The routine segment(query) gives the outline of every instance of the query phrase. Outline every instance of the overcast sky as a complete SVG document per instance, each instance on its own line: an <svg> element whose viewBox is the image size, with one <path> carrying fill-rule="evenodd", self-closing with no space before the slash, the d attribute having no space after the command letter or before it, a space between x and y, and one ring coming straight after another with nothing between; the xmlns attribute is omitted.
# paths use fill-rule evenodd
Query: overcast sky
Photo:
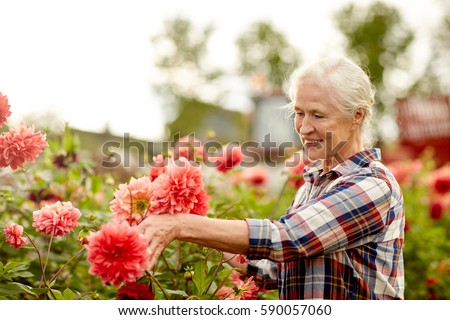
<svg viewBox="0 0 450 320"><path fill-rule="evenodd" d="M210 59L219 66L229 68L235 66L237 57L234 40L254 22L263 20L272 22L275 28L284 33L291 44L297 47L306 61L339 50L342 45L342 38L337 34L331 17L347 0L324 0L306 1L286 0L266 1L238 0L216 1L206 0L124 1L55 1L10 1L0 0L0 91L9 98L12 113L11 122L16 123L25 115L33 114L37 117L50 111L74 127L85 130L103 131L107 123L114 134L122 135L126 132L137 138L151 140L161 138L164 120L160 102L151 89L155 74L153 67L151 37L162 32L164 20L180 16L190 19L195 26L202 27L212 23L216 28L211 40ZM393 0L387 1L400 9L409 25L417 31L417 36L424 41L427 32L436 22L440 12L433 0ZM428 55L426 41L416 46L418 62ZM370 0L362 0L357 3L370 3ZM243 93L237 87L236 96Z"/></svg>

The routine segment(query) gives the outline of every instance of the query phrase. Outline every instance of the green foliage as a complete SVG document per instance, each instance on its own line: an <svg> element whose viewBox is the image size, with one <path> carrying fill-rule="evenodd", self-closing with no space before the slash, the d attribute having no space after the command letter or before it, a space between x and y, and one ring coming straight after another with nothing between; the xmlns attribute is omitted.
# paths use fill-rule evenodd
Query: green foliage
<svg viewBox="0 0 450 320"><path fill-rule="evenodd" d="M442 217L432 217L432 204L435 195L429 179L434 175L434 161L426 155L420 160L422 164L420 171L409 171L409 162L405 161L403 165L410 179L401 182L405 203L405 213L407 224L405 235L404 257L405 271L405 299L412 300L435 299L450 299L450 268L442 267L450 261L450 207L445 208ZM440 194L439 198L443 198L450 196Z"/></svg>
<svg viewBox="0 0 450 320"><path fill-rule="evenodd" d="M77 137L72 134L70 128L66 127L60 135L50 134L48 140L49 146L34 164L25 164L25 170L19 170L1 176L0 203L0 225L4 226L9 221L13 221L23 226L25 231L33 241L33 245L29 244L17 250L4 243L0 248L0 273L1 297L9 299L58 299L62 298L67 299L72 297L68 289L75 293L76 298L92 298L99 294L90 288L97 288L98 292L106 297L110 296L111 289L102 286L100 281L88 273L89 264L86 260L84 249L79 241L77 233L68 234L60 238L51 239L38 233L32 226L33 221L32 213L47 201L69 201L83 213L79 221L80 226L78 231L86 233L90 230L97 230L102 223L110 220L109 203L113 190L110 175L96 175L94 169L94 163L88 159L79 159L80 145ZM47 261L45 272L49 287L45 287L42 280L42 264ZM0 239L5 239L2 232ZM35 249L39 250L39 257Z"/></svg>
<svg viewBox="0 0 450 320"><path fill-rule="evenodd" d="M300 55L293 46L290 45L283 34L275 29L273 25L269 22L257 22L239 36L236 42L239 50L239 73L247 77L255 76L259 76L266 79L268 87L274 91L282 90L288 76L298 65L300 61Z"/></svg>
<svg viewBox="0 0 450 320"><path fill-rule="evenodd" d="M218 68L211 68L205 63L207 54L207 45L214 28L210 26L200 28L196 28L189 20L179 17L172 20L166 20L163 33L152 38L152 43L156 51L156 61L155 65L162 71L155 89L169 101L168 105L169 109L179 96L191 99L197 99L202 100L201 95L203 89L215 81L223 75L223 71Z"/></svg>
<svg viewBox="0 0 450 320"><path fill-rule="evenodd" d="M366 7L358 6L354 4L349 4L340 10L335 17L338 27L345 37L347 41L347 45L346 49L349 55L354 58L367 68L372 82L379 92L377 101L382 102L377 105L381 114L387 107L384 100L385 95L389 93L388 89L392 91L392 84L387 82L387 75L395 70L409 67L408 63L408 49L414 38L413 32L405 26L397 9L382 2L376 2Z"/></svg>
<svg viewBox="0 0 450 320"><path fill-rule="evenodd" d="M98 230L102 224L111 220L112 216L109 207L113 191L121 181L111 181L111 177L96 175L90 162L85 160L75 161L72 157L61 167L58 155L79 154L79 144L68 128L63 135L49 141L50 146L35 165L27 167L25 171L18 171L8 177L9 184L4 183L0 192L1 226L12 220L22 225L33 242L17 250L5 244L4 235L0 234L0 299L116 299L117 289L111 286L104 286L98 278L89 274L89 266L84 248L80 243L90 230ZM450 299L450 209L439 219L430 217L430 207L434 196L428 180L436 170L430 158L423 157L421 170L409 172L407 180L401 181L405 199L405 209L408 226L405 236L404 258L405 264L406 299ZM230 279L233 269L225 262L222 253L190 243L175 241L166 248L154 269L147 273L141 280L149 284L155 294L155 299L217 299L216 294L220 288L233 285ZM246 168L233 169L224 174L218 172L213 168L205 168L204 177L210 200L209 216L226 219L261 218L277 218L284 214L296 191L288 183L270 188L259 185L251 185L243 181L230 183ZM84 213L79 221L80 225L75 232L50 241L49 237L37 233L32 226L32 212L40 207L36 201L45 201L45 197L51 195L58 196L64 201L71 201ZM260 292L257 299L277 299L277 292ZM45 272L46 281L42 281L42 261L47 261ZM41 199L31 198L30 194L39 195ZM39 250L41 256L37 256L34 246ZM400 166L408 169L408 162Z"/></svg>
<svg viewBox="0 0 450 320"><path fill-rule="evenodd" d="M28 262L9 262L4 265L0 261L0 299L16 299L23 294L34 294L31 287L18 282L21 279L14 280L17 278L29 278L35 276L30 272L28 270L31 264Z"/></svg>
<svg viewBox="0 0 450 320"><path fill-rule="evenodd" d="M430 57L427 63L423 74L411 88L410 93L417 93L425 95L450 95L450 79L449 75L450 57L450 6L448 1L441 1L442 5L443 19L431 30L432 36L430 40Z"/></svg>

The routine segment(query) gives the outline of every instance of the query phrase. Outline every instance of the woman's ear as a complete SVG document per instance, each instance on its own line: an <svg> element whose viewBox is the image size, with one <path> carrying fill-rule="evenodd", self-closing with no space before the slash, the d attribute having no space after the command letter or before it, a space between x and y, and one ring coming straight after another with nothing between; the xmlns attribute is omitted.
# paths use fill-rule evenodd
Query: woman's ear
<svg viewBox="0 0 450 320"><path fill-rule="evenodd" d="M354 115L353 116L353 124L356 125L361 125L362 121L363 122L365 114L365 110L361 107L358 107L358 108Z"/></svg>

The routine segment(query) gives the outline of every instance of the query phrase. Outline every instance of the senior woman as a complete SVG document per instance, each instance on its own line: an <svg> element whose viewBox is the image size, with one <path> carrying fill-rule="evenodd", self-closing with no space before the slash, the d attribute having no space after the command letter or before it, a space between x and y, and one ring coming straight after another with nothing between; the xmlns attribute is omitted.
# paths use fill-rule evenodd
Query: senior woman
<svg viewBox="0 0 450 320"><path fill-rule="evenodd" d="M175 238L231 253L244 254L252 261L239 267L249 276L253 275L258 284L267 289L278 288L280 299L404 299L403 249L404 221L403 197L399 186L392 174L380 161L380 149L371 148L369 135L374 99L374 91L368 77L358 65L346 58L327 58L297 69L291 76L289 93L291 111L295 113L295 126L304 147L304 151L311 163L306 166L304 173L305 184L300 188L286 214L276 221L267 219L224 220L193 215L152 215L145 219L138 227L149 242L149 250L152 254L151 265L155 263L164 248Z"/></svg>

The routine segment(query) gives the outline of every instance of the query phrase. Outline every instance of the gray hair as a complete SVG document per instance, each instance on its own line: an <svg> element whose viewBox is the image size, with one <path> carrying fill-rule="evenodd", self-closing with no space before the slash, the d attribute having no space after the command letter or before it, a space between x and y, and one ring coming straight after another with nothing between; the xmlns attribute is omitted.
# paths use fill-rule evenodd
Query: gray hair
<svg viewBox="0 0 450 320"><path fill-rule="evenodd" d="M290 82L287 93L290 102L286 105L291 115L294 113L295 103L298 87L304 83L312 83L317 84L326 90L333 105L340 109L345 115L352 116L357 112L358 108L362 108L365 112L363 120L361 124L361 130L363 142L366 148L372 147L375 141L372 132L372 126L371 122L374 114L373 105L375 101L375 90L367 74L359 66L349 59L342 57L336 58L325 58L308 65L297 68L290 76Z"/></svg>

